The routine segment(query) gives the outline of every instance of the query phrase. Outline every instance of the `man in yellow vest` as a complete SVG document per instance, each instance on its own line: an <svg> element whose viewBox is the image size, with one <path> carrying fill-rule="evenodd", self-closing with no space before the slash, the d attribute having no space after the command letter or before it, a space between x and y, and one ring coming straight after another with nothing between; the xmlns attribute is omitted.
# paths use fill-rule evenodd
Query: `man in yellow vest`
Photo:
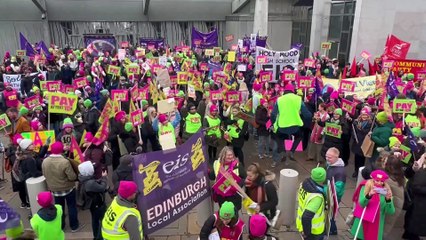
<svg viewBox="0 0 426 240"><path fill-rule="evenodd" d="M135 202L137 198L137 186L135 182L131 181L121 181L118 190L118 195L113 200L105 214L102 223L102 235L103 239L110 240L120 239L143 240L142 222L140 213L137 208Z"/></svg>
<svg viewBox="0 0 426 240"><path fill-rule="evenodd" d="M190 103L188 106L188 110L189 110L188 114L185 118L185 128L184 132L182 136L184 140L185 141L189 139L192 135L196 133L201 129L202 123L202 119L200 114L198 113L194 104Z"/></svg>
<svg viewBox="0 0 426 240"><path fill-rule="evenodd" d="M298 191L298 205L296 223L297 229L305 240L321 240L324 238L326 217L325 206L325 200L323 186L326 179L326 170L320 166L311 170L311 177L302 182Z"/></svg>

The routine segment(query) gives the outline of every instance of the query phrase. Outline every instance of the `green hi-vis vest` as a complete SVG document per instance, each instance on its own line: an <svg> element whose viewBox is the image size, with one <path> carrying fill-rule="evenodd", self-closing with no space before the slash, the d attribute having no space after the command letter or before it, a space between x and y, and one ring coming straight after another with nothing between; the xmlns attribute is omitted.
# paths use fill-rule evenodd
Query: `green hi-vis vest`
<svg viewBox="0 0 426 240"><path fill-rule="evenodd" d="M188 133L192 134L196 133L200 129L202 125L201 118L200 114L196 113L194 114L188 114L188 115L185 119L185 131Z"/></svg>
<svg viewBox="0 0 426 240"><path fill-rule="evenodd" d="M212 118L209 116L204 117L206 118L209 125L209 130L207 131L207 135L216 135L217 138L221 138L221 132L220 128L221 120L218 118Z"/></svg>
<svg viewBox="0 0 426 240"><path fill-rule="evenodd" d="M233 123L232 125L228 125L227 130L229 134L230 137L233 138L238 138L239 136L239 132L236 130L238 129ZM240 119L238 119L237 122L239 128L242 129L244 124L244 120Z"/></svg>
<svg viewBox="0 0 426 240"><path fill-rule="evenodd" d="M319 235L323 233L325 229L325 220L324 202L324 198L322 194L318 193L311 193L307 192L303 189L302 184L301 184L298 191L298 205L296 222L296 226L299 232L303 232L302 219L303 214L306 208L311 200L318 197L322 198L322 202L320 207L315 214L312 220L311 225L312 223L311 230L311 234L315 235Z"/></svg>
<svg viewBox="0 0 426 240"><path fill-rule="evenodd" d="M295 126L303 126L303 122L300 116L301 106L302 102L302 98L296 94L288 93L278 98L277 102L278 108L278 115L276 120L278 129L279 128L285 128Z"/></svg>
<svg viewBox="0 0 426 240"><path fill-rule="evenodd" d="M159 138L161 135L169 134L167 133L172 133L173 137L174 141L175 139L175 144L176 142L175 129L169 121L167 124L168 125L159 124L159 129L158 134Z"/></svg>
<svg viewBox="0 0 426 240"><path fill-rule="evenodd" d="M128 216L134 216L137 218L139 231L141 235L141 239L143 239L142 222L141 218L140 213L137 208L131 208L120 206L117 201L115 197L110 206L107 210L102 221L102 235L103 239L110 240L116 240L131 239L128 233L123 227L124 224Z"/></svg>

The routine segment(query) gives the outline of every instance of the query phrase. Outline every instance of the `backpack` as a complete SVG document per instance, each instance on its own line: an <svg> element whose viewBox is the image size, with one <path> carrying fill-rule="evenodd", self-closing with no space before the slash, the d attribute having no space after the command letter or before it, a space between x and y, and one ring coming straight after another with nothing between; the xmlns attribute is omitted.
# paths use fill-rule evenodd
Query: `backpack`
<svg viewBox="0 0 426 240"><path fill-rule="evenodd" d="M21 160L16 159L12 167L12 175L17 182L22 182L24 181L24 177L22 173L21 166Z"/></svg>

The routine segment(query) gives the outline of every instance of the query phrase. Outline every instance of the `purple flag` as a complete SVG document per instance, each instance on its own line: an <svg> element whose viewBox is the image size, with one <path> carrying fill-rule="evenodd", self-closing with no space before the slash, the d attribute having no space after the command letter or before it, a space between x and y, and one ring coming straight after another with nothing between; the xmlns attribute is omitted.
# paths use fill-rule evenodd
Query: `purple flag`
<svg viewBox="0 0 426 240"><path fill-rule="evenodd" d="M140 38L140 42L141 46L147 47L149 45L153 45L156 49L161 48L165 47L164 46L165 41L164 38L158 38L160 39L154 38Z"/></svg>
<svg viewBox="0 0 426 240"><path fill-rule="evenodd" d="M386 85L388 95L392 98L395 98L399 93L398 89L397 89L395 76L393 75L392 71L391 71L387 80Z"/></svg>
<svg viewBox="0 0 426 240"><path fill-rule="evenodd" d="M20 34L20 49L22 50L26 50L26 56L32 57L38 53L36 51L24 36L21 32Z"/></svg>
<svg viewBox="0 0 426 240"><path fill-rule="evenodd" d="M315 98L319 98L321 95L321 91L322 93L320 85L318 78L319 77L315 77L315 89L314 94Z"/></svg>
<svg viewBox="0 0 426 240"><path fill-rule="evenodd" d="M49 52L49 50L46 45L44 41L40 41L40 42L36 44L36 49L39 54L43 54L42 53L46 56L47 59L52 59L53 55Z"/></svg>
<svg viewBox="0 0 426 240"><path fill-rule="evenodd" d="M0 199L0 232L5 231L3 230L18 227L20 224L20 215L11 207L4 200Z"/></svg>
<svg viewBox="0 0 426 240"><path fill-rule="evenodd" d="M302 50L303 46L303 44L301 43L294 43L296 44L291 44L290 50L291 49L293 49L294 48L300 51Z"/></svg>
<svg viewBox="0 0 426 240"><path fill-rule="evenodd" d="M405 128L408 140L409 140L409 146L413 154L418 152L418 147L416 138L412 132L410 128L407 124L405 124Z"/></svg>
<svg viewBox="0 0 426 240"><path fill-rule="evenodd" d="M264 37L256 36L256 41L255 46L252 47L252 45L251 40L249 36L245 36L243 39L243 46L250 50L255 50L255 48L256 46L265 48L266 46L267 40L267 36Z"/></svg>
<svg viewBox="0 0 426 240"><path fill-rule="evenodd" d="M116 48L116 40L114 36L110 35L85 35L84 37L84 41L86 48L90 51L92 56L98 56L99 51L100 52L108 52L112 53Z"/></svg>
<svg viewBox="0 0 426 240"><path fill-rule="evenodd" d="M216 28L210 32L206 33L199 32L194 26L192 29L192 38L191 42L192 44L192 48L199 48L204 49L216 47L218 46L218 32Z"/></svg>
<svg viewBox="0 0 426 240"><path fill-rule="evenodd" d="M165 151L159 151L136 155L133 162L133 179L138 185L139 196L137 200L138 208L141 214L144 232L148 235L174 222L196 206L206 198L210 197L210 188L209 184L206 148L202 131L199 131L183 144L173 150Z"/></svg>

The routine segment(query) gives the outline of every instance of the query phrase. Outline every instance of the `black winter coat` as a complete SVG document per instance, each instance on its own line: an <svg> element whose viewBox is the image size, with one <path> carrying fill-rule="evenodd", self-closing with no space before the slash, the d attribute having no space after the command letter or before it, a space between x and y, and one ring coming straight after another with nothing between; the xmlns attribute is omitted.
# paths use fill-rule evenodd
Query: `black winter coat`
<svg viewBox="0 0 426 240"><path fill-rule="evenodd" d="M357 155L364 156L364 154L361 148L362 144L364 140L371 128L372 122L367 120L368 122L364 124L357 124L359 123L358 119L356 119L353 124L354 130L355 128L355 133L358 140L358 144L356 141L354 135L354 139L352 145L352 152Z"/></svg>
<svg viewBox="0 0 426 240"><path fill-rule="evenodd" d="M410 233L415 234L421 236L426 236L426 222L423 217L426 216L426 170L422 169L415 173L412 178L409 182L409 190L411 194L412 204L412 214L407 223L407 229Z"/></svg>
<svg viewBox="0 0 426 240"><path fill-rule="evenodd" d="M269 132L266 127L266 124L269 119L268 114L268 110L264 107L259 105L256 110L255 115L255 119L256 123L260 126L257 129L257 134L260 136L268 136L269 134Z"/></svg>
<svg viewBox="0 0 426 240"><path fill-rule="evenodd" d="M91 132L94 136L95 135L98 129L100 124L99 125L100 112L96 107L92 107L91 109L87 111L84 115L84 121L86 124L86 130L87 132Z"/></svg>
<svg viewBox="0 0 426 240"><path fill-rule="evenodd" d="M321 150L321 155L325 160L325 156L326 152L329 148L333 147L337 148L340 152L339 158L340 156L341 158L343 151L343 143L342 138L338 138L324 134L324 143ZM342 131L344 132L343 128L347 128L347 122L341 116L339 123L342 127ZM322 122L318 122L318 125L325 128L326 122ZM328 122L331 122L329 118Z"/></svg>

